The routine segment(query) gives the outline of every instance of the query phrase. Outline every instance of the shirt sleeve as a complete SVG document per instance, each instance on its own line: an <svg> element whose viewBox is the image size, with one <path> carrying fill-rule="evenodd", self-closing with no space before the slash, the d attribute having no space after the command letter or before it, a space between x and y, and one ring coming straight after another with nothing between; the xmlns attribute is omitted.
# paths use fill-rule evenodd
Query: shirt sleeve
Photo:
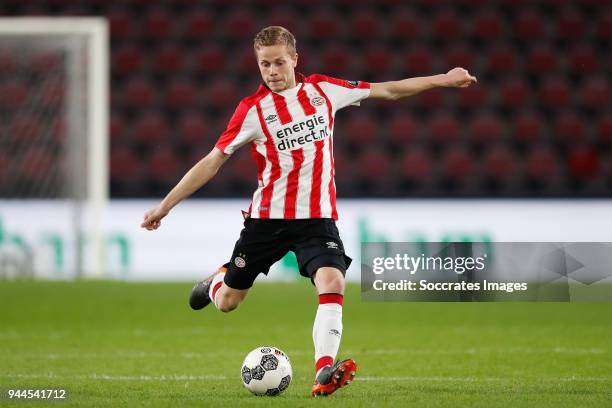
<svg viewBox="0 0 612 408"><path fill-rule="evenodd" d="M361 101L370 95L370 83L362 81L353 81L345 80L324 76L320 76L321 78L319 84L323 90L329 97L336 111L351 105L359 106Z"/></svg>
<svg viewBox="0 0 612 408"><path fill-rule="evenodd" d="M251 106L244 102L241 102L236 109L225 130L219 138L215 146L224 153L230 155L239 148L255 139L256 135L256 117L255 106Z"/></svg>

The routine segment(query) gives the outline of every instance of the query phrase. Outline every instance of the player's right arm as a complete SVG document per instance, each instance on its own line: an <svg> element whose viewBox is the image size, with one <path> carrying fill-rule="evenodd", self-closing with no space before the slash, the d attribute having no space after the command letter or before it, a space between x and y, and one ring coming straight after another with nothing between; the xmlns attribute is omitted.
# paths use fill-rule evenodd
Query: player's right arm
<svg viewBox="0 0 612 408"><path fill-rule="evenodd" d="M212 151L191 168L161 202L158 206L146 212L141 227L150 230L155 230L161 225L161 219L167 215L173 207L199 189L211 179L230 156L222 152L215 146Z"/></svg>

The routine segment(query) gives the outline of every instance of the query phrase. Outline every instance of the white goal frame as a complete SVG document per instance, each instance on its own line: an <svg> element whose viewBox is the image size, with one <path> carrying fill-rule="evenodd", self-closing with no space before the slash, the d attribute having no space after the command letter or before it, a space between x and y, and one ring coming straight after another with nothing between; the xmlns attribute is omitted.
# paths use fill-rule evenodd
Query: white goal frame
<svg viewBox="0 0 612 408"><path fill-rule="evenodd" d="M83 262L79 265L75 265L77 275L84 274L100 277L105 274L105 214L109 197L108 154L109 86L109 37L107 21L103 18L89 17L9 17L0 19L0 35L41 36L66 36L75 35L84 37L88 43L87 85L87 111L89 115L86 126L87 140L87 176L86 207L89 221L87 237L91 250L87 270L83 270Z"/></svg>

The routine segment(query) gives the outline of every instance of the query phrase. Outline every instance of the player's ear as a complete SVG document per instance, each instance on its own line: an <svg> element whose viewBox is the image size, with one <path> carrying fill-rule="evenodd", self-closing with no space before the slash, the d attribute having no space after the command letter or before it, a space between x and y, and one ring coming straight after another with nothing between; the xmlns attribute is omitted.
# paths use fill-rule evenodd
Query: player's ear
<svg viewBox="0 0 612 408"><path fill-rule="evenodd" d="M294 69L297 65L298 61L298 53L296 52L293 57L293 63Z"/></svg>

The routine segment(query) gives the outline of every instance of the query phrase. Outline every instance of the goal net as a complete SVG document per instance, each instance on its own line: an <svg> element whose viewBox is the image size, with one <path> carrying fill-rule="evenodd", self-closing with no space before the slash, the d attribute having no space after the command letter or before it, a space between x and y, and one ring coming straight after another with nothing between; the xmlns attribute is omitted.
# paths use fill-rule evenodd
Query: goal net
<svg viewBox="0 0 612 408"><path fill-rule="evenodd" d="M0 18L0 277L17 277L70 278L78 276L100 276L104 270L104 216L108 193L107 169L108 75L108 32L105 20L97 18Z"/></svg>

